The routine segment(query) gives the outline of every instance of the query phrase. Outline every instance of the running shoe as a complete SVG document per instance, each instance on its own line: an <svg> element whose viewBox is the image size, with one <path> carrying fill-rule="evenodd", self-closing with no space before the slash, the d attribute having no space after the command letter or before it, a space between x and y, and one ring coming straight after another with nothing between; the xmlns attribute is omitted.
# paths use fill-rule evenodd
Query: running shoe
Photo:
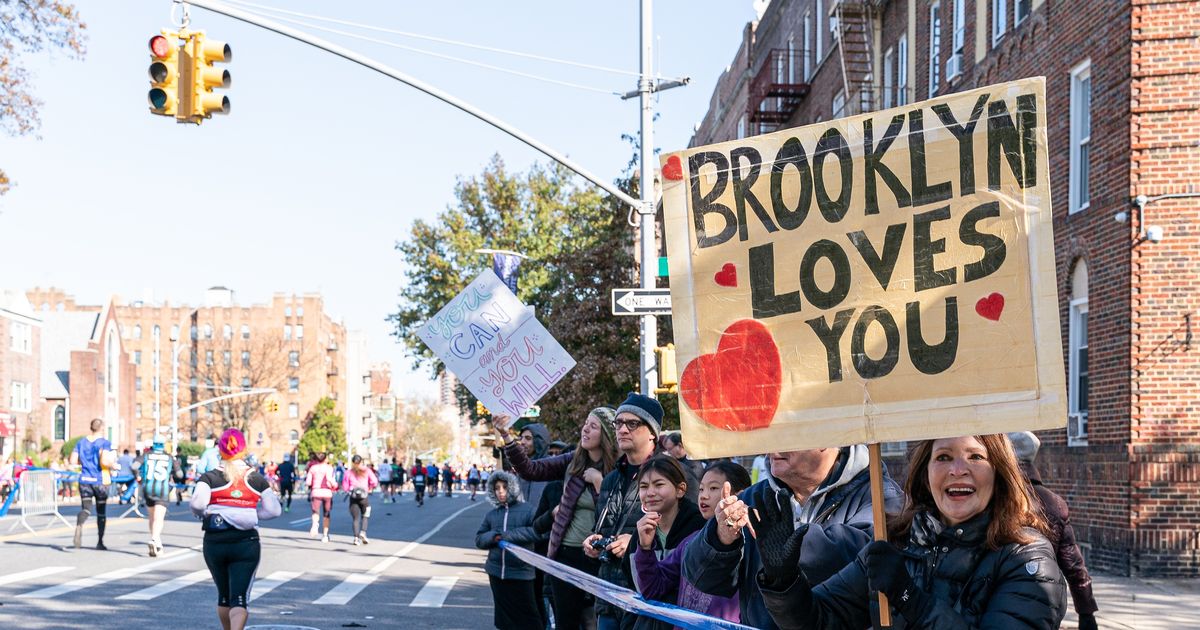
<svg viewBox="0 0 1200 630"><path fill-rule="evenodd" d="M107 551L107 547L102 543L104 542L98 542L95 548L97 550L103 551Z"/></svg>
<svg viewBox="0 0 1200 630"><path fill-rule="evenodd" d="M317 537L319 532L318 530L318 526L317 525L313 525L310 529L309 533L310 537L315 538Z"/></svg>
<svg viewBox="0 0 1200 630"><path fill-rule="evenodd" d="M155 545L155 550L157 555L161 556L164 552L164 548L161 542L156 542Z"/></svg>
<svg viewBox="0 0 1200 630"><path fill-rule="evenodd" d="M360 533L359 540L360 538L362 544L364 545L369 544L369 541L365 533L361 534Z"/></svg>
<svg viewBox="0 0 1200 630"><path fill-rule="evenodd" d="M151 541L147 543L148 545L148 552L150 557L157 557L159 549L157 545L152 541Z"/></svg>
<svg viewBox="0 0 1200 630"><path fill-rule="evenodd" d="M360 539L357 535L352 542L353 546L358 546L362 543L360 543Z"/></svg>
<svg viewBox="0 0 1200 630"><path fill-rule="evenodd" d="M322 538L321 542L326 543L330 542L330 538L328 534L324 534Z"/></svg>
<svg viewBox="0 0 1200 630"><path fill-rule="evenodd" d="M290 506L285 506L284 510L285 514L286 512L290 512Z"/></svg>

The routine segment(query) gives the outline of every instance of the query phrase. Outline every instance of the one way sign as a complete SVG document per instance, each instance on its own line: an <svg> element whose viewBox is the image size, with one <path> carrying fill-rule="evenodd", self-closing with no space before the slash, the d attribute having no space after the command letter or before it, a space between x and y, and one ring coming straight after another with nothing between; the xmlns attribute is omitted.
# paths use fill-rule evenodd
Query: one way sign
<svg viewBox="0 0 1200 630"><path fill-rule="evenodd" d="M612 314L617 315L671 315L671 298L669 289L614 289L611 296L612 304Z"/></svg>

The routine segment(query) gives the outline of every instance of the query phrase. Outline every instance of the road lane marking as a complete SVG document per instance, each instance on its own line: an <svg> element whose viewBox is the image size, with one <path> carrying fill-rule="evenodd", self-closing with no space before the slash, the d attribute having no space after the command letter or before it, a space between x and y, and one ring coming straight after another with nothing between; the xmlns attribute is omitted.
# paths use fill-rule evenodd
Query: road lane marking
<svg viewBox="0 0 1200 630"><path fill-rule="evenodd" d="M409 606L416 607L441 608L446 598L459 578L452 576L437 576L431 578L418 593Z"/></svg>
<svg viewBox="0 0 1200 630"><path fill-rule="evenodd" d="M0 576L0 586L63 572L72 570L76 567L62 566L49 566L4 576Z"/></svg>
<svg viewBox="0 0 1200 630"><path fill-rule="evenodd" d="M270 592L280 585L298 577L304 573L300 571L276 571L265 578L254 581L249 599L252 602Z"/></svg>
<svg viewBox="0 0 1200 630"><path fill-rule="evenodd" d="M320 605L344 605L374 581L395 562L407 555L438 532L446 525L464 512L480 504L471 504L456 511L420 537L381 561L364 573L354 573L347 576L343 581L312 603Z"/></svg>
<svg viewBox="0 0 1200 630"><path fill-rule="evenodd" d="M311 517L305 517L307 518L297 519L292 521L291 520L289 524L294 527L300 524L305 523L311 523Z"/></svg>
<svg viewBox="0 0 1200 630"><path fill-rule="evenodd" d="M157 561L137 566L111 571L90 577L82 578L61 584L56 586L48 587L17 595L20 599L48 599L94 586L105 584L109 582L123 580L138 574L146 573L197 555L191 548L174 552Z"/></svg>
<svg viewBox="0 0 1200 630"><path fill-rule="evenodd" d="M114 598L118 600L137 600L141 601L150 600L205 580L211 577L208 570L204 569L183 575L167 581L130 593Z"/></svg>

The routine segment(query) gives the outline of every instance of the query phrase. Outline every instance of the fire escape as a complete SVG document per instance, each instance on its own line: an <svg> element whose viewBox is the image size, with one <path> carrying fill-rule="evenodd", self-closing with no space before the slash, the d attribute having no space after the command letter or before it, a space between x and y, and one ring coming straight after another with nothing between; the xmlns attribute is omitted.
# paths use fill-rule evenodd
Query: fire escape
<svg viewBox="0 0 1200 630"><path fill-rule="evenodd" d="M803 51L784 49L771 49L751 81L747 103L749 127L746 135L757 135L773 131L787 123L811 88L808 83L803 82L802 73Z"/></svg>
<svg viewBox="0 0 1200 630"><path fill-rule="evenodd" d="M873 111L876 107L874 84L873 57L874 22L877 18L875 8L884 3L879 0L835 0L830 9L830 16L836 26L834 33L842 68L842 78L845 107L843 115L848 116Z"/></svg>

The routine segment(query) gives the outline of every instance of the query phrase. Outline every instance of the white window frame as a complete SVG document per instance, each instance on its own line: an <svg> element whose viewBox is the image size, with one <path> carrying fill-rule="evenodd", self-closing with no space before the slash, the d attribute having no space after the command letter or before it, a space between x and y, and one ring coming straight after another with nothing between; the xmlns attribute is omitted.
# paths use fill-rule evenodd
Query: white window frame
<svg viewBox="0 0 1200 630"><path fill-rule="evenodd" d="M814 71L821 64L823 53L823 40L822 21L824 9L822 0L816 0L815 7L814 41L815 56Z"/></svg>
<svg viewBox="0 0 1200 630"><path fill-rule="evenodd" d="M992 0L992 41L993 46L1002 40L1007 31L1008 5L1008 0Z"/></svg>
<svg viewBox="0 0 1200 630"><path fill-rule="evenodd" d="M299 418L299 403L288 403L288 418ZM292 432L295 433L295 431Z"/></svg>
<svg viewBox="0 0 1200 630"><path fill-rule="evenodd" d="M908 103L908 45L906 34L899 37L897 44L897 62L896 105L904 105Z"/></svg>
<svg viewBox="0 0 1200 630"><path fill-rule="evenodd" d="M1080 181L1084 164L1083 148L1086 144L1088 148L1087 166L1090 166L1091 90L1091 63L1089 59L1072 68L1070 75L1070 116L1069 201L1069 215L1088 209L1090 202L1090 186L1080 186L1089 183ZM1085 104L1082 86L1084 81L1088 82L1087 102ZM1087 128L1085 134L1083 109L1087 104ZM1090 167L1087 171L1089 181L1091 176Z"/></svg>
<svg viewBox="0 0 1200 630"><path fill-rule="evenodd" d="M1032 0L1026 0L1029 6L1026 12L1022 13L1022 4L1023 0L1014 0L1014 17L1013 24L1014 28L1020 25L1032 12Z"/></svg>
<svg viewBox="0 0 1200 630"><path fill-rule="evenodd" d="M746 118L745 114L740 116L738 121L737 138L740 139L746 137Z"/></svg>
<svg viewBox="0 0 1200 630"><path fill-rule="evenodd" d="M951 81L963 73L965 45L966 17L965 4L966 0L954 0L952 23L952 47L951 58L958 58L958 62L953 75L946 73L946 80Z"/></svg>
<svg viewBox="0 0 1200 630"><path fill-rule="evenodd" d="M787 82L789 85L797 83L796 78L796 65L794 60L795 50L795 39L794 34L789 34L787 41Z"/></svg>
<svg viewBox="0 0 1200 630"><path fill-rule="evenodd" d="M803 46L802 53L804 57L803 68L803 75L808 82L813 75L815 65L812 59L814 52L812 41L813 26L810 12L805 12L802 20L803 34L802 42Z"/></svg>
<svg viewBox="0 0 1200 630"><path fill-rule="evenodd" d="M298 324L294 326L295 335L295 339L299 340L303 339L304 333L304 329L303 325Z"/></svg>
<svg viewBox="0 0 1200 630"><path fill-rule="evenodd" d="M28 412L32 411L32 388L29 383L13 380L10 386L10 409L15 412Z"/></svg>
<svg viewBox="0 0 1200 630"><path fill-rule="evenodd" d="M835 119L840 118L845 115L845 96L844 91L839 89L833 96L831 106L832 118Z"/></svg>
<svg viewBox="0 0 1200 630"><path fill-rule="evenodd" d="M894 81L895 65L895 53L894 48L889 47L885 52L883 57L882 78L882 90L883 92L882 105L884 109L893 107L895 103L894 93L895 89Z"/></svg>
<svg viewBox="0 0 1200 630"><path fill-rule="evenodd" d="M289 377L288 382L288 391L292 393L298 392L300 387L300 379L297 377Z"/></svg>
<svg viewBox="0 0 1200 630"><path fill-rule="evenodd" d="M941 76L940 48L941 32L940 2L934 2L929 5L929 59L928 94L931 98L937 94Z"/></svg>
<svg viewBox="0 0 1200 630"><path fill-rule="evenodd" d="M32 326L26 322L10 321L10 350L24 354L32 354Z"/></svg>
<svg viewBox="0 0 1200 630"><path fill-rule="evenodd" d="M1079 376L1079 366L1076 357L1080 349L1088 347L1086 335L1081 341L1080 321L1082 316L1086 316L1088 312L1088 297L1071 299L1069 306L1069 346L1068 363L1069 369L1068 396L1068 407L1069 415L1079 418L1079 430L1071 430L1072 425L1069 421L1068 440L1068 446L1087 446L1088 431L1087 426L1088 411L1079 411L1079 390L1077 381Z"/></svg>

